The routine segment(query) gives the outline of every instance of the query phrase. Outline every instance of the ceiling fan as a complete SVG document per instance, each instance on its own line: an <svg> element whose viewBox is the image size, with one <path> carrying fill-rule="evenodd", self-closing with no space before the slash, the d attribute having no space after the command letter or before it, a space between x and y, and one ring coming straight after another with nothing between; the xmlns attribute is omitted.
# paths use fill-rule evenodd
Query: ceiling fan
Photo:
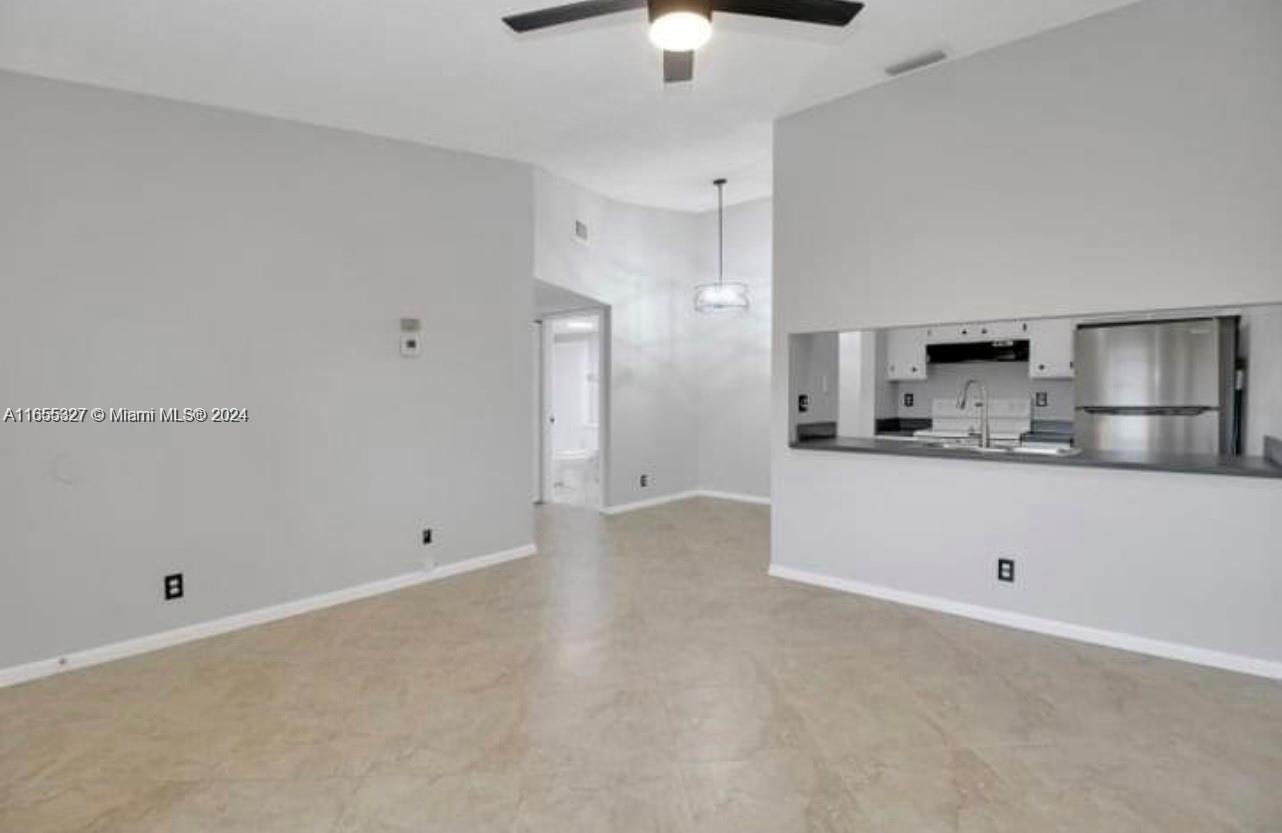
<svg viewBox="0 0 1282 833"><path fill-rule="evenodd" d="M647 7L650 21L649 36L652 43L663 51L664 83L687 82L693 78L693 52L711 37L713 12L755 16L837 27L845 26L863 9L863 3L844 0L584 0L577 2L504 17L503 21L515 32L521 33Z"/></svg>

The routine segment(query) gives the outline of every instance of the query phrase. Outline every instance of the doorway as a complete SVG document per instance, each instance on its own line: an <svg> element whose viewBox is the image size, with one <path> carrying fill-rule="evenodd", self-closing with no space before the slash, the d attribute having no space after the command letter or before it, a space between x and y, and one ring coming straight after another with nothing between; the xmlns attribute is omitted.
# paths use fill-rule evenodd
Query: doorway
<svg viewBox="0 0 1282 833"><path fill-rule="evenodd" d="M586 297L560 290L539 293L536 281L536 339L539 345L536 366L536 450L535 501L599 508L605 505L609 412L609 309ZM545 301L555 294L560 304Z"/></svg>

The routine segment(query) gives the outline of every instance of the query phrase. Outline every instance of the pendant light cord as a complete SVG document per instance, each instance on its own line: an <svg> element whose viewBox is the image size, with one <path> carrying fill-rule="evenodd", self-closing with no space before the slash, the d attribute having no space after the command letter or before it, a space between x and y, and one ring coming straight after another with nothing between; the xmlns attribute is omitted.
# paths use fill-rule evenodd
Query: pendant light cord
<svg viewBox="0 0 1282 833"><path fill-rule="evenodd" d="M724 220L723 191L726 179L718 179L713 181L718 191L718 286L723 285L724 269Z"/></svg>

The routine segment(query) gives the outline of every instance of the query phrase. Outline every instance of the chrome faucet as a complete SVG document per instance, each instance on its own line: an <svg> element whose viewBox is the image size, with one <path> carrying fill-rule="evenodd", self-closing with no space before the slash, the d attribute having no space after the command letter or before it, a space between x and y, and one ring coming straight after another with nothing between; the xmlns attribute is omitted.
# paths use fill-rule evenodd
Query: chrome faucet
<svg viewBox="0 0 1282 833"><path fill-rule="evenodd" d="M957 407L962 410L966 407L969 391L972 385L979 387L980 397L979 403L980 409L980 448L991 448L991 442L989 416L989 393L985 383L975 379L971 379L966 381L962 388L957 401Z"/></svg>

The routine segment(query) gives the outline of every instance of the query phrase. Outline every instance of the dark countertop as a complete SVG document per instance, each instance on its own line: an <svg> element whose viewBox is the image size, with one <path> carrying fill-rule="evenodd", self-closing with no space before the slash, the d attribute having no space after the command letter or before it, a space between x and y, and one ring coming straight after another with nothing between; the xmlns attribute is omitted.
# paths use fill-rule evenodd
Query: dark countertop
<svg viewBox="0 0 1282 833"><path fill-rule="evenodd" d="M1053 431L1041 431L1035 430L1021 435L1021 442L1030 443L1050 443L1071 444L1074 438L1073 434ZM914 430L881 431L877 430L876 438L886 438L904 440L913 440L917 437Z"/></svg>
<svg viewBox="0 0 1282 833"><path fill-rule="evenodd" d="M1074 436L1073 421L1041 420L1032 420L1032 430L1022 436L1022 442L1043 443L1072 443ZM876 437L898 437L911 440L918 429L929 429L933 422L929 419L916 419L893 418L876 420ZM819 423L823 426L831 425L832 429L828 432L828 436L835 434L835 423Z"/></svg>
<svg viewBox="0 0 1282 833"><path fill-rule="evenodd" d="M903 440L830 436L796 441L790 444L791 448L803 450L976 460L1004 463L1159 471L1282 479L1282 466L1276 465L1261 457L1247 457L1223 455L1193 455L1181 454L1084 451L1074 456L1060 457L1029 454L983 454L962 449L946 449Z"/></svg>

